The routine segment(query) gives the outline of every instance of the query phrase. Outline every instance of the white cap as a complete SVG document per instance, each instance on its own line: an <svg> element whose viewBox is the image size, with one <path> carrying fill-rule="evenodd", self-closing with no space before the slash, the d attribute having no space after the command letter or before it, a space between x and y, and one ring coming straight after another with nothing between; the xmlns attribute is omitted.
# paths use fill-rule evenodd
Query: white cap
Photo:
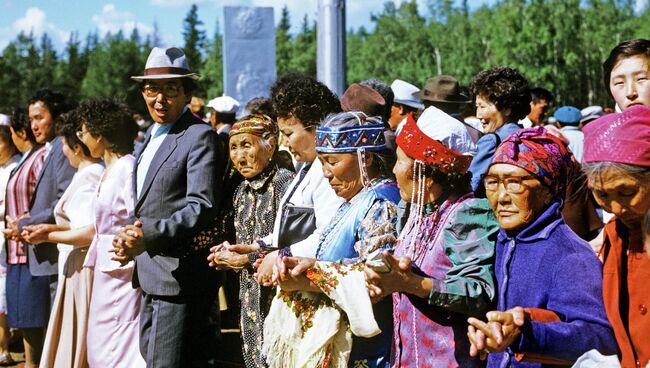
<svg viewBox="0 0 650 368"><path fill-rule="evenodd" d="M443 145L463 155L475 156L477 152L477 147L464 124L458 120L439 109L433 106L429 106L421 115L416 123L422 132L432 139L440 141ZM402 127L406 122L406 118L400 124L396 130L396 134L399 135Z"/></svg>
<svg viewBox="0 0 650 368"><path fill-rule="evenodd" d="M581 118L580 122L585 122L593 120L605 115L604 112L603 108L600 106L594 105L596 106L590 106L585 108L581 110Z"/></svg>
<svg viewBox="0 0 650 368"><path fill-rule="evenodd" d="M218 97L213 99L208 102L207 106L217 112L221 113L225 113L236 114L239 109L240 105L238 101L233 98L229 96L223 95L225 96Z"/></svg>
<svg viewBox="0 0 650 368"><path fill-rule="evenodd" d="M397 103L408 106L418 109L422 109L425 107L417 97L413 96L413 93L419 92L419 88L409 83L402 80L396 79L390 86L394 94L394 103Z"/></svg>
<svg viewBox="0 0 650 368"><path fill-rule="evenodd" d="M435 107L431 106L424 111L417 121L418 127L429 137L440 142L447 147L463 155L467 155L474 156L477 152L477 146L473 141L468 131L466 126L455 118Z"/></svg>
<svg viewBox="0 0 650 368"><path fill-rule="evenodd" d="M0 114L0 125L10 125L10 118L9 116L4 114Z"/></svg>

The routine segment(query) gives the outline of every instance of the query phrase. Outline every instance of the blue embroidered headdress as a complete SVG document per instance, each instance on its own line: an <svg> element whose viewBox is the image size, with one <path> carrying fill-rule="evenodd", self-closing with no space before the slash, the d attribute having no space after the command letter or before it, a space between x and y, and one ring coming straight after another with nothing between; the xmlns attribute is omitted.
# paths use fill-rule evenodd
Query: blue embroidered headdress
<svg viewBox="0 0 650 368"><path fill-rule="evenodd" d="M346 114L353 114L359 122L359 125L340 127L332 126L328 127L326 122L324 126L316 128L316 151L319 153L355 153L360 149L367 151L379 151L386 148L386 144L384 134L385 127L383 123L377 119L373 118L368 118L365 114L358 112L349 112Z"/></svg>

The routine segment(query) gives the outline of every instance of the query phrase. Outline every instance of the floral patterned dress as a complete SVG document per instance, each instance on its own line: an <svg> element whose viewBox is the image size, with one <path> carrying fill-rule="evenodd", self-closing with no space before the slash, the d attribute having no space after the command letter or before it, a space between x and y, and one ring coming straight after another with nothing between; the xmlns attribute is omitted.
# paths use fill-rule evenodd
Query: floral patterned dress
<svg viewBox="0 0 650 368"><path fill-rule="evenodd" d="M273 231L274 222L281 198L295 175L289 171L269 164L269 168L256 177L250 180L245 180L238 186L234 200L236 240L240 244L249 244L269 234ZM240 276L241 328L243 339L243 354L246 367L251 368L266 367L265 361L260 352L263 334L263 321L269 309L274 290L270 288L262 288L254 278L252 269L243 269Z"/></svg>

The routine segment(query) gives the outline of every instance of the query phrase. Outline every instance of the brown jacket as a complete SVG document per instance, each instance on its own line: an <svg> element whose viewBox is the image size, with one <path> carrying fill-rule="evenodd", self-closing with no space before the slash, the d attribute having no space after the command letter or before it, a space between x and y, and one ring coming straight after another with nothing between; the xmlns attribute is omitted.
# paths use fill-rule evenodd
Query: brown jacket
<svg viewBox="0 0 650 368"><path fill-rule="evenodd" d="M634 367L645 367L650 358L650 260L643 248L640 228L630 230L619 221L614 218L605 226L604 243L601 251L604 259L603 276L603 293L606 312L609 320L612 325L621 354L621 364L623 368Z"/></svg>

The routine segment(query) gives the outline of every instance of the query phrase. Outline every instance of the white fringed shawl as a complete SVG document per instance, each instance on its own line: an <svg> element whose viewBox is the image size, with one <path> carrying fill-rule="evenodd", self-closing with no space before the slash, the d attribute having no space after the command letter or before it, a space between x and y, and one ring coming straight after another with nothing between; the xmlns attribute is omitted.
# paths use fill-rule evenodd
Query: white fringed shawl
<svg viewBox="0 0 650 368"><path fill-rule="evenodd" d="M297 368L346 368L352 347L352 334L363 337L373 337L381 332L374 318L373 311L366 285L362 263L351 265L342 265L335 263L318 261L313 269L307 270L307 277L322 290L322 293L308 292L286 292L279 289L272 302L270 310L264 324L263 353L270 368L292 367Z"/></svg>

